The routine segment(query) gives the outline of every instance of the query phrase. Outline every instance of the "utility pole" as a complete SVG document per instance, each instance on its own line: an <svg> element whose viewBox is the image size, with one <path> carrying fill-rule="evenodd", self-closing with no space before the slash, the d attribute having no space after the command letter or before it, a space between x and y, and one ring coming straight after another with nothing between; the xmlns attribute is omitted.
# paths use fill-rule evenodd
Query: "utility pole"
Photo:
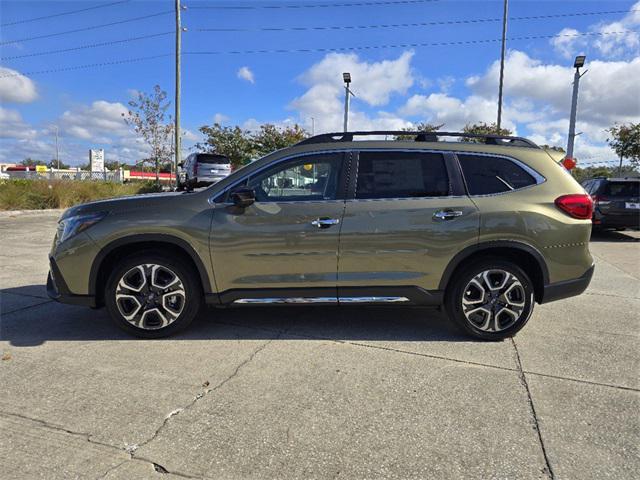
<svg viewBox="0 0 640 480"><path fill-rule="evenodd" d="M575 72L574 75L570 121L568 139L566 158L573 158L574 147L574 143L576 135L575 130L579 84L580 79L586 72L586 71L581 75L579 69L584 66L586 56L577 56L574 63Z"/></svg>
<svg viewBox="0 0 640 480"><path fill-rule="evenodd" d="M180 0L175 0L176 29L175 64L175 103L174 146L175 154L174 152L175 162L174 168L175 174L175 184L177 189L178 164L181 162L181 149L180 126L180 109L181 77L181 35L182 31L181 22L181 7Z"/></svg>
<svg viewBox="0 0 640 480"><path fill-rule="evenodd" d="M56 154L56 160L57 168L59 171L60 167L59 153L58 138L58 131L59 129L57 125L55 126L56 132L55 140Z"/></svg>
<svg viewBox="0 0 640 480"><path fill-rule="evenodd" d="M497 117L497 131L496 133L500 134L502 115L503 92L504 72L504 68L506 48L506 34L507 26L508 4L508 0L504 0L503 12L502 35L501 58L500 70L499 87L498 112Z"/></svg>
<svg viewBox="0 0 640 480"><path fill-rule="evenodd" d="M351 93L349 87L351 81L351 77L350 73L346 72L342 74L345 85L344 116L343 127L343 131L346 132L348 131L348 121L350 98Z"/></svg>
<svg viewBox="0 0 640 480"><path fill-rule="evenodd" d="M315 118L313 117L311 117L311 131L312 129L311 135L314 136L315 134Z"/></svg>

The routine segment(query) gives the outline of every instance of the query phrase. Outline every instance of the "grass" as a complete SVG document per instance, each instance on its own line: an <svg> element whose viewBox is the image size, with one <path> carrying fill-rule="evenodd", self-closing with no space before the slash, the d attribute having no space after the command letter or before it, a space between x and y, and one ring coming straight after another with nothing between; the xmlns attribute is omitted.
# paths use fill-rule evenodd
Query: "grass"
<svg viewBox="0 0 640 480"><path fill-rule="evenodd" d="M30 210L68 208L77 204L108 198L160 191L152 182L123 184L110 182L90 181L78 181L60 180L56 181L36 180L1 180L0 185L0 210Z"/></svg>

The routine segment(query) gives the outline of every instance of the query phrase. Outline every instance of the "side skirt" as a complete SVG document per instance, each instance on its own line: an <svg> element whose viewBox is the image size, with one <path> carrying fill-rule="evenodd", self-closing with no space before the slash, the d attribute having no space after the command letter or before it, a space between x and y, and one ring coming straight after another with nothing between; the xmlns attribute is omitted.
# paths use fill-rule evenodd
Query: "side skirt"
<svg viewBox="0 0 640 480"><path fill-rule="evenodd" d="M301 288L279 289L234 289L223 292L218 295L207 295L206 300L207 304L220 305L245 306L256 305L352 305L363 304L380 305L391 304L425 306L437 306L443 303L443 291L428 291L416 286L386 287L376 287Z"/></svg>

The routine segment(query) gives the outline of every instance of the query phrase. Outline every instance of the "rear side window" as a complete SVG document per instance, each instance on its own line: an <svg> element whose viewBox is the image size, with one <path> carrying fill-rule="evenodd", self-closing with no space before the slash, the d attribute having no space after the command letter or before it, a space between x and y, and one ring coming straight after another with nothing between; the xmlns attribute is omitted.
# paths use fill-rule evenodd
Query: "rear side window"
<svg viewBox="0 0 640 480"><path fill-rule="evenodd" d="M441 154L421 152L396 152L392 151L370 152L362 151L359 155L358 174L356 192L356 198L363 199L398 198L445 196L449 194L449 181L444 160Z"/></svg>
<svg viewBox="0 0 640 480"><path fill-rule="evenodd" d="M468 154L458 154L458 156L470 195L483 195L499 193L515 190L536 184L536 179L529 173L514 162L505 158L489 156Z"/></svg>
<svg viewBox="0 0 640 480"><path fill-rule="evenodd" d="M625 182L609 182L606 187L604 194L609 197L636 197L640 196L640 182L629 181Z"/></svg>

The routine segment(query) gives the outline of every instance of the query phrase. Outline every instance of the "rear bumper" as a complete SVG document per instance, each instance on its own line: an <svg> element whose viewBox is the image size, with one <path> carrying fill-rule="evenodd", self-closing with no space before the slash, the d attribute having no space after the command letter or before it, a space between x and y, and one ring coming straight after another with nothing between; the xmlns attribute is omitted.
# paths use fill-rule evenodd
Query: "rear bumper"
<svg viewBox="0 0 640 480"><path fill-rule="evenodd" d="M541 304L563 299L579 295L585 291L591 282L594 270L593 264L582 276L576 279L569 280L546 285L544 287L543 293L539 303Z"/></svg>
<svg viewBox="0 0 640 480"><path fill-rule="evenodd" d="M623 228L633 228L637 229L640 228L640 212L637 214L602 214L597 211L594 215L593 222L594 226L598 227Z"/></svg>
<svg viewBox="0 0 640 480"><path fill-rule="evenodd" d="M91 295L79 295L71 293L65 282L57 265L54 259L50 257L50 270L48 275L46 287L48 296L55 301L68 304L86 306L94 308L96 307L95 297Z"/></svg>

